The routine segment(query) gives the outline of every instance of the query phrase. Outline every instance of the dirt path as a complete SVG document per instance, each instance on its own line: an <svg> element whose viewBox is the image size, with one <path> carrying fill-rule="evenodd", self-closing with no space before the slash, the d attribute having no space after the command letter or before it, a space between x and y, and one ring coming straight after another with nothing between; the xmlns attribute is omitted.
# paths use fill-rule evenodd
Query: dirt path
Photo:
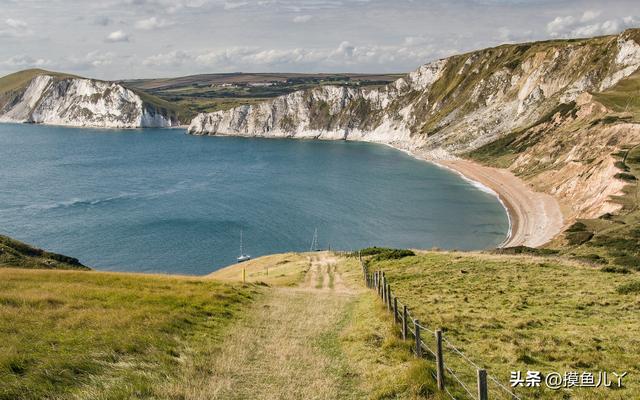
<svg viewBox="0 0 640 400"><path fill-rule="evenodd" d="M223 343L222 352L213 365L213 378L196 386L187 398L200 399L353 399L363 397L355 388L357 384L342 358L342 353L337 341L339 331L355 300L355 291L346 286L336 267L338 260L327 255L312 255L309 260L311 264L306 276L300 286L292 288L273 288L269 296L241 321L237 329Z"/></svg>

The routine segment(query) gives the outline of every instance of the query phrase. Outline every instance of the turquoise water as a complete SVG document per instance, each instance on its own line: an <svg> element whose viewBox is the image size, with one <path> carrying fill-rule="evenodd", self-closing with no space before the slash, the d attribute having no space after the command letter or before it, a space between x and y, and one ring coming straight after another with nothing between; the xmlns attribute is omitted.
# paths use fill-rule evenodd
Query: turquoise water
<svg viewBox="0 0 640 400"><path fill-rule="evenodd" d="M0 124L0 232L43 248L76 257L89 266L103 270L204 274L234 262L239 252L239 233L244 230L245 251L253 256L279 252L308 250L317 226L320 247L347 250L373 245L400 247L463 249L481 249L497 245L503 240L508 229L508 220L504 210L495 197L479 190L453 173L420 161L388 147L363 143L186 136L183 130L100 130L28 125Z"/></svg>

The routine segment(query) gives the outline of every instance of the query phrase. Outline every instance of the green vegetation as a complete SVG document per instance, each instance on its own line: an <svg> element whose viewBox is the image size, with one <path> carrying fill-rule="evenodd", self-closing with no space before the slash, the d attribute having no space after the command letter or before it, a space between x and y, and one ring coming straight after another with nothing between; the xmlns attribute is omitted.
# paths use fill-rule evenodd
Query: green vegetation
<svg viewBox="0 0 640 400"><path fill-rule="evenodd" d="M380 248L381 247L369 247L371 248L366 248L357 253L352 254L354 255L369 256L374 256L374 260L382 260L399 259L410 256L414 256L415 254L413 251L404 249Z"/></svg>
<svg viewBox="0 0 640 400"><path fill-rule="evenodd" d="M56 398L96 399L166 398L166 387L178 385L184 375L208 375L207 364L215 353L226 328L244 307L262 292L258 287L227 284L191 278L89 272L0 269L0 340L3 344L0 356L0 400Z"/></svg>
<svg viewBox="0 0 640 400"><path fill-rule="evenodd" d="M398 260L370 261L371 270L384 270L393 291L420 321L431 329L442 328L447 338L464 353L504 383L508 383L510 372L532 370L545 372L592 371L628 372L624 389L583 389L563 392L518 388L517 393L537 398L624 399L640 397L640 370L635 352L628 351L640 346L640 337L636 334L640 328L640 282L635 274L608 274L594 268L547 257L513 256L460 253L435 253L431 252ZM475 381L475 370L449 349L445 347L445 360L472 388ZM425 333L427 345L433 345L433 338ZM358 272L358 265L353 265L354 274Z"/></svg>
<svg viewBox="0 0 640 400"><path fill-rule="evenodd" d="M601 93L594 93L593 98L615 112L630 116L634 122L640 122L640 71L637 71L611 88Z"/></svg>
<svg viewBox="0 0 640 400"><path fill-rule="evenodd" d="M78 259L42 250L10 238L6 236L0 235L0 268L4 267L8 267L48 269L71 269L88 270L89 268L81 264Z"/></svg>

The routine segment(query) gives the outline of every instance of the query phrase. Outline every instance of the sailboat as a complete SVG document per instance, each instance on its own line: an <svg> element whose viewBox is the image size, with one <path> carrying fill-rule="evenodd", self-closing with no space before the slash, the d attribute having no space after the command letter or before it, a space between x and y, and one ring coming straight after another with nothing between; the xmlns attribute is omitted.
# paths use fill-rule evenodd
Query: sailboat
<svg viewBox="0 0 640 400"><path fill-rule="evenodd" d="M241 229L240 236L240 254L237 258L237 262L239 263L247 261L251 259L251 256L243 253L243 232Z"/></svg>

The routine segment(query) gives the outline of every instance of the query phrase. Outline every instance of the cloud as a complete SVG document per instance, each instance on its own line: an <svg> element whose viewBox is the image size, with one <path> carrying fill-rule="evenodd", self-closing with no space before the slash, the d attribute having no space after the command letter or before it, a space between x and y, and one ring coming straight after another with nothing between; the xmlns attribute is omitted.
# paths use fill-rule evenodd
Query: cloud
<svg viewBox="0 0 640 400"><path fill-rule="evenodd" d="M129 40L129 35L122 31L123 30L119 30L117 31L111 32L105 39L105 41L113 43L120 42L128 42Z"/></svg>
<svg viewBox="0 0 640 400"><path fill-rule="evenodd" d="M162 19L158 19L158 18L154 16L149 18L137 21L135 24L135 27L140 30L151 30L158 29L166 27L173 25L173 23Z"/></svg>
<svg viewBox="0 0 640 400"><path fill-rule="evenodd" d="M93 23L96 25L103 26L107 26L113 23L113 21L110 17L106 16L97 16L93 19Z"/></svg>
<svg viewBox="0 0 640 400"><path fill-rule="evenodd" d="M296 69L309 71L314 70L342 69L346 67L359 68L363 65L372 64L389 69L394 67L402 70L400 66L407 64L416 66L427 62L435 58L452 54L454 50L440 51L432 44L415 46L404 43L397 46L357 45L347 41L343 41L336 48L325 48L311 49L301 48L279 49L268 49L253 47L232 47L220 50L188 51L174 51L154 55L146 58L143 63L146 67L175 68L186 66L200 70L234 71L241 70L251 71Z"/></svg>
<svg viewBox="0 0 640 400"><path fill-rule="evenodd" d="M558 16L547 24L547 33L552 37L567 37L574 38L616 34L623 30L636 26L640 21L636 17L632 16L603 20L598 20L602 12L598 11L589 10L578 16L566 15L568 16Z"/></svg>
<svg viewBox="0 0 640 400"><path fill-rule="evenodd" d="M29 28L27 23L21 20L10 18L4 19L4 26L0 24L0 37L11 38L18 38L32 36L34 32Z"/></svg>
<svg viewBox="0 0 640 400"><path fill-rule="evenodd" d="M39 58L38 59L25 55L17 55L10 58L6 60L0 60L0 67L12 69L37 68L48 66L52 64L50 60Z"/></svg>
<svg viewBox="0 0 640 400"><path fill-rule="evenodd" d="M96 50L88 53L83 56L71 56L62 61L61 65L64 69L77 70L84 70L112 65L116 56L113 52L102 52Z"/></svg>
<svg viewBox="0 0 640 400"><path fill-rule="evenodd" d="M27 23L23 21L10 18L9 18L5 20L5 23L10 27L16 29L25 29L28 27Z"/></svg>
<svg viewBox="0 0 640 400"><path fill-rule="evenodd" d="M231 10L241 8L246 6L250 3L242 1L244 2L226 2L224 5L224 9L227 10Z"/></svg>
<svg viewBox="0 0 640 400"><path fill-rule="evenodd" d="M294 16L293 21L295 23L305 23L309 21L313 18L311 15L299 15L295 17Z"/></svg>

